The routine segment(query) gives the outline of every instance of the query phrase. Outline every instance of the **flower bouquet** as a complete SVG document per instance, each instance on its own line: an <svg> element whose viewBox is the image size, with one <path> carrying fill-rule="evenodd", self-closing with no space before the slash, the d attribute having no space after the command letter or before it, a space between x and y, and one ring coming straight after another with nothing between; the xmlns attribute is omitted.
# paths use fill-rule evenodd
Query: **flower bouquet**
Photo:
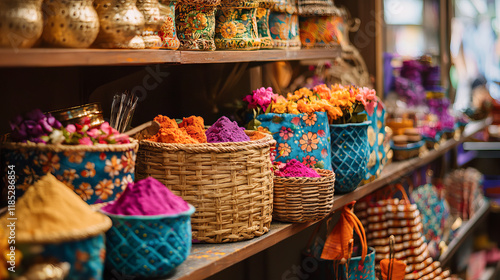
<svg viewBox="0 0 500 280"><path fill-rule="evenodd" d="M363 87L335 85L329 87L323 84L315 87L311 90L306 88L299 89L293 93L288 93L286 97L272 93L272 89L259 89L243 99L248 102L250 108L256 109L256 121L250 122L251 127L260 125L268 128L278 142L276 160L286 162L293 158L297 159L309 167L331 169L337 174L336 191L345 192L352 191L364 179L370 151L367 136L367 129L370 124L367 120L367 116L371 116L377 107L378 99L374 90ZM270 113L257 115L261 111Z"/></svg>
<svg viewBox="0 0 500 280"><path fill-rule="evenodd" d="M90 204L111 201L117 198L127 185L134 180L135 161L138 144L126 135L119 133L106 122L97 127L90 128L90 119L86 118L79 124L70 124L65 127L50 114L44 114L39 110L35 110L23 115L16 116L10 123L12 132L6 141L2 143L2 155L3 169L6 174L8 170L15 170L16 179L5 182L5 185L15 185L16 198L22 196L29 186L47 173L52 173L56 178L64 183L85 201Z"/></svg>

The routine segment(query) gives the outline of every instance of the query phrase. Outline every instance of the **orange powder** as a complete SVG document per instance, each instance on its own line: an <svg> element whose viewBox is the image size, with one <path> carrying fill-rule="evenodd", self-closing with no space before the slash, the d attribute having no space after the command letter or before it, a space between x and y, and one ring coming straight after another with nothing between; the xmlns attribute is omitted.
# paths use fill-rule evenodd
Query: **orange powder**
<svg viewBox="0 0 500 280"><path fill-rule="evenodd" d="M178 125L176 121L165 116L159 115L153 119L159 123L160 123L160 129L158 133L147 140L156 142L167 143L192 144L202 143L206 143L206 138L204 126L204 121L202 117L192 116L188 118L184 118L182 123Z"/></svg>
<svg viewBox="0 0 500 280"><path fill-rule="evenodd" d="M191 144L195 144L199 143L198 141L194 139L185 131L178 128L161 128L158 134L157 138L157 142L166 143L172 143Z"/></svg>

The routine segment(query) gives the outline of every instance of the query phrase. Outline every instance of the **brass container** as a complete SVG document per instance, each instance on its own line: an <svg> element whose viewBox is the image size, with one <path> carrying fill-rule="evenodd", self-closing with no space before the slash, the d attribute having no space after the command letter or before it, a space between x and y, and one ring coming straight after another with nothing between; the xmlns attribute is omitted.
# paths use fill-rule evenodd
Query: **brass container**
<svg viewBox="0 0 500 280"><path fill-rule="evenodd" d="M94 0L94 6L98 14L100 23L100 30L96 40L94 46L102 48L121 48L144 49L145 45L144 41L141 36L145 23L144 16L138 9L136 5L136 0Z"/></svg>
<svg viewBox="0 0 500 280"><path fill-rule="evenodd" d="M46 0L44 4L44 11L48 11L45 17L45 26L42 37L46 45L54 47L79 48L88 48L95 40L99 32L99 19L96 11L92 5L92 0Z"/></svg>
<svg viewBox="0 0 500 280"><path fill-rule="evenodd" d="M167 49L176 50L180 47L180 42L177 37L177 33L175 23L175 7L178 0L160 0L160 12L162 16L163 23L159 31L159 35L162 40L162 47L160 48Z"/></svg>
<svg viewBox="0 0 500 280"><path fill-rule="evenodd" d="M30 48L35 44L42 34L43 28L42 5L42 0L0 0L0 48Z"/></svg>
<svg viewBox="0 0 500 280"><path fill-rule="evenodd" d="M160 48L162 45L162 41L158 33L163 23L162 18L160 11L160 5L158 0L137 0L137 7L144 17L145 21L145 27L142 33L142 37L145 43L145 48Z"/></svg>
<svg viewBox="0 0 500 280"><path fill-rule="evenodd" d="M104 121L102 110L100 103L91 103L79 106L71 107L49 112L59 121L60 121L63 126L67 126L69 124L78 124L86 117L90 118L90 126L91 128L100 126Z"/></svg>

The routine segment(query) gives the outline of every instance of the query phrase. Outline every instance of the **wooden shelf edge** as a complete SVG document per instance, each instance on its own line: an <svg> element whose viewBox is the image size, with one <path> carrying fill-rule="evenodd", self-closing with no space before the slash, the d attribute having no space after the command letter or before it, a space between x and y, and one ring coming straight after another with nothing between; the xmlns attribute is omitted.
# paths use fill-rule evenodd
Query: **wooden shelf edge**
<svg viewBox="0 0 500 280"><path fill-rule="evenodd" d="M450 243L447 250L439 257L439 260L443 266L447 264L452 258L456 252L466 239L480 223L484 219L485 219L490 209L490 204L486 199L483 204L479 209L474 215L474 216L463 224L458 231L456 236Z"/></svg>
<svg viewBox="0 0 500 280"><path fill-rule="evenodd" d="M278 229L273 229L268 233L260 237L251 240L227 244L212 244L222 249L234 246L222 257L218 257L214 260L203 265L195 269L186 269L192 266L187 259L181 266L182 273L177 273L165 279L172 280L192 280L203 279L223 270L234 264L243 260L272 246L288 238L317 223L313 222L301 224L285 224L272 222L274 227L279 224ZM335 195L335 199L332 211L337 210L353 200L356 200L380 188L413 170L434 160L456 146L467 138L486 127L489 124L487 119L483 121L472 123L468 126L469 128L458 141L453 139L449 140L441 145L439 149L431 151L421 157L399 162L392 163L385 167L380 177L374 181L363 186L350 193L342 195ZM199 245L195 244L192 248L198 248L206 245Z"/></svg>
<svg viewBox="0 0 500 280"><path fill-rule="evenodd" d="M12 49L0 49L0 67L65 67L88 66L137 66L151 64L196 64L219 63L253 62L276 61L302 60L335 58L341 55L341 46L335 48L321 49L276 50L234 51L188 51L154 50L84 49L20 49L16 50Z"/></svg>

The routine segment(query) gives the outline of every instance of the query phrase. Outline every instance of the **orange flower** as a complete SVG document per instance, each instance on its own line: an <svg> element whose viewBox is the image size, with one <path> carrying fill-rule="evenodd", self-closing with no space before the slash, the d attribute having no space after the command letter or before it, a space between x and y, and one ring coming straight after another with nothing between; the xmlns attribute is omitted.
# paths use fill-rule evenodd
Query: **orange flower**
<svg viewBox="0 0 500 280"><path fill-rule="evenodd" d="M114 185L112 181L105 179L98 183L98 184L95 188L95 194L99 196L102 200L106 200L107 199L113 194Z"/></svg>
<svg viewBox="0 0 500 280"><path fill-rule="evenodd" d="M284 156L285 157L289 155L291 151L291 148L288 143L280 143L278 147L278 152L280 156Z"/></svg>
<svg viewBox="0 0 500 280"><path fill-rule="evenodd" d="M316 163L317 163L317 159L313 156L308 155L304 158L303 159L302 163L307 166L313 168L314 168Z"/></svg>
<svg viewBox="0 0 500 280"><path fill-rule="evenodd" d="M85 201L89 200L94 192L90 184L85 182L83 182L79 187L79 188L74 191Z"/></svg>
<svg viewBox="0 0 500 280"><path fill-rule="evenodd" d="M285 141L293 137L293 132L291 128L283 127L282 127L279 132L279 136Z"/></svg>
<svg viewBox="0 0 500 280"><path fill-rule="evenodd" d="M317 138L317 134L313 134L312 132L308 132L308 133L303 135L301 139L299 141L302 150L309 152L318 148L317 144L319 143L319 139Z"/></svg>
<svg viewBox="0 0 500 280"><path fill-rule="evenodd" d="M311 114L306 113L302 118L305 122L307 126L311 126L315 125L315 124L317 120L317 115L313 113Z"/></svg>

